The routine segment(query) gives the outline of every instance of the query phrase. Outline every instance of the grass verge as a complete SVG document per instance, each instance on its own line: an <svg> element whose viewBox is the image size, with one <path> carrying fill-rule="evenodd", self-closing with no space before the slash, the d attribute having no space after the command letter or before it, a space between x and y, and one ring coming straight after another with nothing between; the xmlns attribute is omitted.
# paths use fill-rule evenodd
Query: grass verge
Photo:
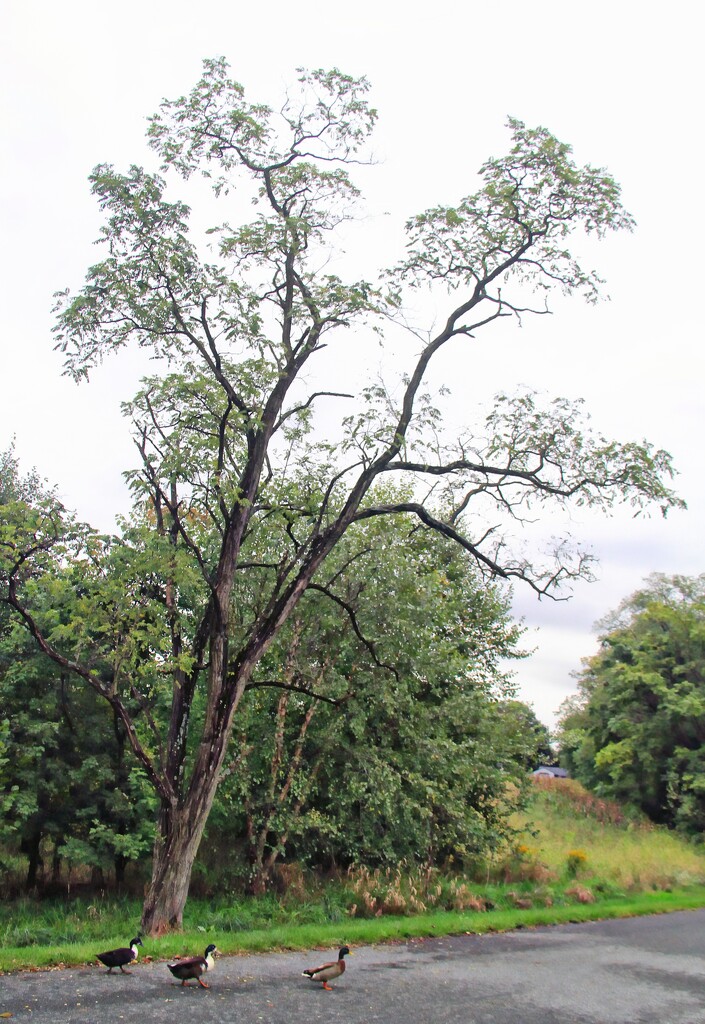
<svg viewBox="0 0 705 1024"><path fill-rule="evenodd" d="M145 940L144 954L158 960L201 951L209 941L215 941L223 954L240 954L319 947L334 948L344 943L361 945L462 933L478 934L507 931L522 927L532 927L617 918L695 909L705 907L705 885L676 890L646 892L625 897L609 898L590 904L512 909L478 912L438 912L409 917L386 916L372 919L353 919L327 924L286 925L237 933L220 933L215 929L198 928L152 941ZM124 945L125 936L113 940L70 943L55 946L7 947L0 950L0 972L44 969L95 964L95 954L101 949Z"/></svg>

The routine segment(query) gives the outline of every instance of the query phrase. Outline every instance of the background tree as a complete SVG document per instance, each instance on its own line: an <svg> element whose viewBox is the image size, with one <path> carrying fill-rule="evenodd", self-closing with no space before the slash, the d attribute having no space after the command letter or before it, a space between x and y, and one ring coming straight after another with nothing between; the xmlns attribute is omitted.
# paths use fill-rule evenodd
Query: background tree
<svg viewBox="0 0 705 1024"><path fill-rule="evenodd" d="M564 705L560 726L561 760L579 780L598 792L640 809L653 820L695 835L702 835L705 819L705 577L665 576L657 573L647 579L647 585L622 603L618 611L603 620L599 654L586 660L578 681L578 694Z"/></svg>
<svg viewBox="0 0 705 1024"><path fill-rule="evenodd" d="M80 683L72 673L63 672L37 649L31 638L15 624L0 640L0 704L9 721L4 743L7 762L0 774L0 787L7 799L3 832L28 858L27 888L32 889L42 884L60 885L62 862L92 866L96 883L105 884L104 873L109 871L121 887L128 863L142 858L150 850L153 839L153 801L132 761L123 729L103 700ZM44 863L50 851L52 864Z"/></svg>
<svg viewBox="0 0 705 1024"><path fill-rule="evenodd" d="M119 538L98 538L51 505L6 508L0 547L7 599L48 656L83 679L111 705L159 802L152 882L144 903L143 928L150 935L180 924L193 863L221 775L240 702L272 644L342 538L368 519L411 514L425 527L457 542L486 576L524 580L540 594L589 571L589 560L559 545L544 562L513 552L496 518L534 516L545 503L610 508L615 502L677 504L667 485L670 457L646 444L619 445L591 433L573 405L560 399L541 410L534 395L500 396L481 428L450 439L423 389L433 357L453 344L465 346L500 319L546 312L546 294L555 288L595 300L601 281L566 248L573 229L601 234L633 226L615 182L604 170L577 164L550 132L511 120L512 149L482 166L479 189L454 207L438 206L409 220L405 257L376 283L344 280L330 272L332 249L359 195L345 168L358 160L377 116L366 100L368 85L336 70L304 72L279 111L248 102L223 60L207 60L202 77L190 95L164 102L150 123L150 139L166 170L207 176L219 201L242 211L241 198L254 200L254 219L214 229L217 251L205 255L188 233L189 208L167 198L164 178L135 166L125 174L103 164L90 177L105 218L103 258L90 269L83 290L59 296L57 338L69 373L81 380L104 356L136 343L162 362L163 375L148 381L128 408L142 462L131 478L141 513ZM323 443L312 433L313 413L335 390L316 382L333 350L349 360L358 349L355 332L403 330L403 289L428 285L449 292L437 331L411 334L415 353L394 384L369 387ZM32 578L70 559L83 606L73 620L70 653L33 603ZM413 497L388 503L378 485L393 474ZM167 709L168 725L162 731L154 705Z"/></svg>
<svg viewBox="0 0 705 1024"><path fill-rule="evenodd" d="M0 606L0 706L7 717L3 733L4 763L0 771L0 787L4 807L3 836L16 844L28 858L27 887L31 889L43 882L59 883L62 860L92 865L97 875L110 868L120 886L128 862L139 858L151 846L153 809L132 758L124 728L112 709L74 674L42 653L19 621L9 615L8 604ZM48 636L70 651L74 620L86 598L74 585L77 580L70 561L55 574L27 575L25 582L32 591L32 603L44 622ZM32 508L23 525L43 529L43 509L58 509L55 496L34 471L22 475L12 445L0 455L2 508L8 513L3 525L10 530L12 517ZM51 871L45 871L45 856L51 851Z"/></svg>

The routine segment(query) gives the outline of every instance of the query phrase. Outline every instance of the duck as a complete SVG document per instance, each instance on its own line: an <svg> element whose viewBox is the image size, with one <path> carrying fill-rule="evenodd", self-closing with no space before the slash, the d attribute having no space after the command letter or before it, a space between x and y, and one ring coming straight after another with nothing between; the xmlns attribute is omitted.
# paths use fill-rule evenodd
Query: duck
<svg viewBox="0 0 705 1024"><path fill-rule="evenodd" d="M215 956L219 954L215 944L210 944L206 949L204 955L174 961L166 964L172 975L181 981L183 987L189 979L195 979L201 987L207 988L210 986L201 980L201 975L213 969Z"/></svg>
<svg viewBox="0 0 705 1024"><path fill-rule="evenodd" d="M328 982L339 977L345 972L346 966L344 958L347 955L352 955L350 950L346 945L339 949L338 960L329 962L315 968L307 969L302 972L302 976L306 976L312 981L322 983L322 987L327 990L332 990Z"/></svg>
<svg viewBox="0 0 705 1024"><path fill-rule="evenodd" d="M134 937L130 942L129 947L123 947L97 954L97 959L106 966L108 967L108 974L112 973L113 968L119 967L122 973L130 975L130 971L124 970L126 965L137 959L138 955L137 947L143 945L139 937Z"/></svg>

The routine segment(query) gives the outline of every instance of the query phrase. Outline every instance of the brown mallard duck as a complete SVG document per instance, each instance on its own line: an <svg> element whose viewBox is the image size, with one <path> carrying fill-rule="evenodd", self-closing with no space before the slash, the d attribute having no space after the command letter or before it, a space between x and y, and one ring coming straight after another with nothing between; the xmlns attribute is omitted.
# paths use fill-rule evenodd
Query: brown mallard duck
<svg viewBox="0 0 705 1024"><path fill-rule="evenodd" d="M181 981L183 987L189 979L195 979L201 987L208 988L208 984L202 981L201 976L214 968L214 958L219 952L214 944L210 944L206 949L204 955L170 962L167 965L172 975Z"/></svg>
<svg viewBox="0 0 705 1024"><path fill-rule="evenodd" d="M345 972L346 966L344 958L347 955L352 955L350 950L346 945L339 949L338 960L329 962L315 968L303 970L302 975L307 977L312 981L317 982L321 982L324 989L328 990L332 990L328 982L339 977Z"/></svg>
<svg viewBox="0 0 705 1024"><path fill-rule="evenodd" d="M113 968L119 967L121 972L125 974L130 974L130 971L125 970L126 965L137 959L138 955L137 947L142 945L140 937L135 937L130 942L129 947L123 947L97 954L97 959L106 966L108 967L108 974L112 973Z"/></svg>

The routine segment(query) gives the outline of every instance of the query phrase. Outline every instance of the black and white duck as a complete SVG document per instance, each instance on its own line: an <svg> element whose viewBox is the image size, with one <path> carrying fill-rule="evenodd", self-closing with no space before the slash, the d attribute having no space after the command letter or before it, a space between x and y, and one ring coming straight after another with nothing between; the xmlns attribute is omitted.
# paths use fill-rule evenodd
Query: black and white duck
<svg viewBox="0 0 705 1024"><path fill-rule="evenodd" d="M129 947L123 947L97 954L97 959L108 968L107 974L112 973L113 968L119 967L122 973L130 975L130 971L125 970L125 966L138 958L138 951L137 947L142 945L140 937L135 937L130 942Z"/></svg>

